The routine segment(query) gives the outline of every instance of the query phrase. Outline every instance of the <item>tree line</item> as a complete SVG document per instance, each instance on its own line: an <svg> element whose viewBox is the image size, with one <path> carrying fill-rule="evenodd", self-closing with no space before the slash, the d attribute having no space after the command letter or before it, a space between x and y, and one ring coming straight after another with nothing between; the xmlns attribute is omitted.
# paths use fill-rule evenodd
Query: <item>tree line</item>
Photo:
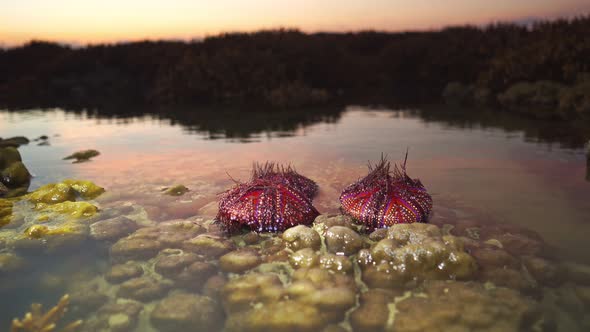
<svg viewBox="0 0 590 332"><path fill-rule="evenodd" d="M445 100L449 103L466 106L488 106L545 118L590 118L590 15L569 19L539 22L529 26L513 24L494 24L484 27L467 26L446 28L438 31L408 32L395 33L371 31L348 33L306 33L289 29L267 30L250 33L229 33L190 42L166 41L148 41L75 47L42 41L32 41L22 46L0 50L0 105L5 107L102 106L106 104L187 105L223 104L244 105L266 105L272 108L293 108L325 103L345 102L368 103L389 102L419 104L436 103Z"/></svg>

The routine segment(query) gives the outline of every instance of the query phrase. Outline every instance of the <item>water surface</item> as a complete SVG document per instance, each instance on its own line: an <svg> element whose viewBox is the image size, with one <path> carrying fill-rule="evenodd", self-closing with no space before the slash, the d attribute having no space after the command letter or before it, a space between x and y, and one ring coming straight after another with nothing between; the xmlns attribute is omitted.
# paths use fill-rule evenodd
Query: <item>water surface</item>
<svg viewBox="0 0 590 332"><path fill-rule="evenodd" d="M123 117L85 112L67 112L60 109L11 112L0 110L0 136L5 138L20 135L32 138L47 134L50 146L39 146L34 142L19 149L28 168L34 176L30 190L68 178L88 179L105 188L107 193L96 201L106 207L114 203L142 207L152 221L196 218L212 219L216 212L216 195L232 185L233 179L247 180L253 162L269 160L292 165L301 173L315 180L320 185L320 193L313 203L322 214L339 213L338 195L345 186L367 173L367 161L377 161L383 153L395 162L402 162L407 149L409 153L407 166L408 174L421 180L433 196L436 214L438 207L469 215L481 222L506 223L537 232L547 244L556 259L590 264L590 253L587 236L590 232L590 187L584 142L589 139L582 129L569 129L501 115L493 115L486 118L449 116L434 112L350 106L342 110L319 112L312 115L273 116L270 120L259 114L238 113L201 116L178 112L176 116L140 114ZM91 148L102 154L88 163L72 164L61 159L74 151ZM45 296L35 290L19 292L18 306L7 311L12 315L23 312L29 303ZM182 183L192 190L179 198L162 196L160 188ZM86 253L85 264L103 264L107 253ZM7 309L12 301L2 295L0 308ZM0 324L6 325L11 317L1 314Z"/></svg>

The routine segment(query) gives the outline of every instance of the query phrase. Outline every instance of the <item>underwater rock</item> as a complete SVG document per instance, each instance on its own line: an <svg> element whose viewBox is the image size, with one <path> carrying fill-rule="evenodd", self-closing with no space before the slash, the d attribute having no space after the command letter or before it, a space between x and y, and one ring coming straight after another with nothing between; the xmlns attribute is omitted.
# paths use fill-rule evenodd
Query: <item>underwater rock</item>
<svg viewBox="0 0 590 332"><path fill-rule="evenodd" d="M253 268L261 264L262 260L259 254L255 251L251 249L247 248L243 248L230 252L224 255L219 258L219 265L222 271L226 272L237 273L241 273Z"/></svg>
<svg viewBox="0 0 590 332"><path fill-rule="evenodd" d="M527 270L537 282L543 285L554 287L559 286L564 280L565 273L564 269L560 266L549 261L543 258L530 256L522 257L523 263Z"/></svg>
<svg viewBox="0 0 590 332"><path fill-rule="evenodd" d="M359 306L350 314L350 321L353 331L384 331L390 315L388 304L394 301L397 294L391 290L377 289L371 289L366 292L361 294L359 298Z"/></svg>
<svg viewBox="0 0 590 332"><path fill-rule="evenodd" d="M71 289L71 300L73 309L77 312L87 313L93 311L107 302L109 298L104 289L101 289L100 285L95 282L84 282L79 284L75 284Z"/></svg>
<svg viewBox="0 0 590 332"><path fill-rule="evenodd" d="M121 238L129 235L136 231L139 227L136 222L128 218L123 216L113 218L109 219L100 221L93 223L90 227L90 236L96 240L101 241L115 241Z"/></svg>
<svg viewBox="0 0 590 332"><path fill-rule="evenodd" d="M13 201L6 199L0 198L0 227L4 226L8 224L12 221L13 217Z"/></svg>
<svg viewBox="0 0 590 332"><path fill-rule="evenodd" d="M576 283L582 285L590 285L590 265L581 264L572 262L568 262L563 264L563 268L568 280Z"/></svg>
<svg viewBox="0 0 590 332"><path fill-rule="evenodd" d="M230 279L224 286L222 290L223 307L227 313L234 313L249 309L252 303L261 303L266 304L278 301L282 296L284 291L282 286L282 282L276 274L252 273L248 273L235 278Z"/></svg>
<svg viewBox="0 0 590 332"><path fill-rule="evenodd" d="M219 257L235 249L235 244L227 239L219 237L215 235L203 234L199 235L182 243L183 249L201 255L205 256L210 259L214 259Z"/></svg>
<svg viewBox="0 0 590 332"><path fill-rule="evenodd" d="M202 332L216 331L220 329L224 320L223 312L218 304L209 297L184 293L174 293L163 299L158 303L150 315L150 323L161 332L191 331L197 332L204 331Z"/></svg>
<svg viewBox="0 0 590 332"><path fill-rule="evenodd" d="M112 266L105 274L105 278L109 283L114 284L120 283L130 279L135 278L142 276L144 272L143 268L139 264L135 262L130 261L123 264L117 264Z"/></svg>
<svg viewBox="0 0 590 332"><path fill-rule="evenodd" d="M384 228L400 223L427 222L432 208L432 199L419 179L411 179L406 172L407 153L406 160L401 168L394 166L393 172L390 171L390 163L383 158L378 164L374 165L369 164L369 174L365 177L345 188L340 196L340 201L346 214L351 216L365 226L370 232L376 228Z"/></svg>
<svg viewBox="0 0 590 332"><path fill-rule="evenodd" d="M203 288L206 281L211 277L218 273L218 267L212 263L198 261L191 264L185 268L179 273L175 275L170 275L170 278L175 282L175 286L187 289L193 291L199 291Z"/></svg>
<svg viewBox="0 0 590 332"><path fill-rule="evenodd" d="M132 331L137 327L139 315L143 309L143 305L139 302L126 299L128 300L108 303L98 309L95 316L90 318L85 321L81 331L88 332L102 331L106 330L114 332L125 332Z"/></svg>
<svg viewBox="0 0 590 332"><path fill-rule="evenodd" d="M229 332L290 332L294 331L303 332L315 332L320 331L327 323L323 321L322 314L317 308L293 301L280 301L269 304L253 306L248 310L235 314L231 315L226 322L225 330Z"/></svg>
<svg viewBox="0 0 590 332"><path fill-rule="evenodd" d="M329 253L321 254L319 261L319 265L323 268L335 272L348 273L352 271L353 267L352 263L348 257Z"/></svg>
<svg viewBox="0 0 590 332"><path fill-rule="evenodd" d="M342 255L351 255L357 252L361 249L363 245L363 241L360 235L353 230L349 228L342 226L332 226L327 230L325 235L326 243L327 248L329 252Z"/></svg>
<svg viewBox="0 0 590 332"><path fill-rule="evenodd" d="M314 229L307 226L301 225L297 225L299 226L292 227L288 229L282 234L282 238L286 243L288 247L294 251L305 248L310 248L314 250L319 250L321 246L321 237Z"/></svg>
<svg viewBox="0 0 590 332"><path fill-rule="evenodd" d="M443 235L437 226L419 223L394 225L388 229L387 237L372 246L369 253L365 252L358 259L360 265L363 270L363 280L372 288L389 288L403 286L405 282L417 279L464 279L472 276L476 271L476 264L474 259L464 251L460 240L454 236Z"/></svg>
<svg viewBox="0 0 590 332"><path fill-rule="evenodd" d="M65 160L70 160L74 159L76 160L72 163L79 163L88 161L92 158L96 156L100 155L100 152L96 150L88 149L89 150L84 150L76 152L62 159Z"/></svg>
<svg viewBox="0 0 590 332"><path fill-rule="evenodd" d="M177 185L175 185L171 187L163 188L162 190L164 194L171 196L181 196L190 191L188 188L181 184Z"/></svg>
<svg viewBox="0 0 590 332"><path fill-rule="evenodd" d="M196 254L190 253L185 253L180 250L176 250L172 249L170 253L163 253L161 252L156 261L154 268L155 271L163 276L173 278L181 272L188 266L202 258Z"/></svg>
<svg viewBox="0 0 590 332"><path fill-rule="evenodd" d="M318 186L311 180L297 174L294 170L267 163L263 166L255 164L250 182L244 183L238 183L232 188L223 193L219 200L219 210L215 220L224 227L227 231L232 232L245 227L255 231L264 232L278 232L297 225L310 225L319 214L311 203Z"/></svg>
<svg viewBox="0 0 590 332"><path fill-rule="evenodd" d="M122 283L117 293L117 297L128 298L140 301L150 301L164 296L172 286L172 282L165 280L157 280L151 277L144 276L136 278L130 279Z"/></svg>
<svg viewBox="0 0 590 332"><path fill-rule="evenodd" d="M498 288L486 289L483 285L475 283L432 281L426 284L423 290L424 295L415 295L398 302L395 307L397 312L391 331L409 332L414 331L452 331L457 330L500 331L523 331L532 330L534 325L541 319L537 313L538 308L535 302L521 296L518 292L504 288Z"/></svg>
<svg viewBox="0 0 590 332"><path fill-rule="evenodd" d="M116 262L124 262L130 260L146 260L155 256L163 246L159 241L147 238L138 237L134 237L135 233L127 237L121 239L111 246L110 253L112 259Z"/></svg>

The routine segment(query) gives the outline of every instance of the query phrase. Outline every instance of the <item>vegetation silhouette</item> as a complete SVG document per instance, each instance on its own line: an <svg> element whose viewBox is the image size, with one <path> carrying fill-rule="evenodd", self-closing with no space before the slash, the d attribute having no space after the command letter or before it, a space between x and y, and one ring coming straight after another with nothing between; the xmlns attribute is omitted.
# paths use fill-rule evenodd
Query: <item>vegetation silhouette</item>
<svg viewBox="0 0 590 332"><path fill-rule="evenodd" d="M191 42L157 41L96 45L79 48L40 41L33 41L20 47L0 50L0 107L82 107L87 108L126 104L147 105L265 105L272 109L298 108L325 103L349 103L394 101L400 103L436 103L444 99L453 104L484 105L525 114L530 117L567 119L590 118L590 22L590 15L576 18L534 23L528 26L512 24L494 24L483 28L471 26L453 27L437 31L391 33L371 31L352 33L321 33L307 34L290 29L268 30L251 33L230 33Z"/></svg>

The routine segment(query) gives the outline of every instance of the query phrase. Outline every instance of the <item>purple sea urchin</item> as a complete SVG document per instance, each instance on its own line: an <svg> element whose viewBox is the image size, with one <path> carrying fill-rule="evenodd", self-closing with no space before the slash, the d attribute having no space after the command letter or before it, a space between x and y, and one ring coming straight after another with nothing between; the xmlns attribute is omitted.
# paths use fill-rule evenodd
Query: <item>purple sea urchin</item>
<svg viewBox="0 0 590 332"><path fill-rule="evenodd" d="M403 166L399 167L395 164L392 172L390 168L390 163L384 158L376 165L369 164L369 174L363 178L345 188L340 196L340 201L345 212L366 226L368 230L386 227L400 223L426 222L432 208L432 199L419 179L411 179L406 172L407 153Z"/></svg>
<svg viewBox="0 0 590 332"><path fill-rule="evenodd" d="M290 227L301 224L308 225L312 223L319 214L310 202L317 191L317 185L311 180L297 173L290 167L284 167L271 163L267 163L263 165L255 164L250 182L244 183L238 183L232 188L222 194L219 203L219 211L215 221L221 223L229 232L244 227L256 231L283 231Z"/></svg>

